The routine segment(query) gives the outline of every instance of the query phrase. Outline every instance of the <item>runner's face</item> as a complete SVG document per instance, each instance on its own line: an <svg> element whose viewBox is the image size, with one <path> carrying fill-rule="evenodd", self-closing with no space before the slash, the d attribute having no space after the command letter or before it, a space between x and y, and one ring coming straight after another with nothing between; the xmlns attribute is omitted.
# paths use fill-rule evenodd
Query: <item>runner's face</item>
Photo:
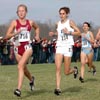
<svg viewBox="0 0 100 100"><path fill-rule="evenodd" d="M83 29L84 31L88 31L89 29L88 25L87 24L83 24Z"/></svg>
<svg viewBox="0 0 100 100"><path fill-rule="evenodd" d="M26 17L26 13L27 13L25 9L25 7L21 7L23 6L19 7L17 13L19 18L24 19Z"/></svg>
<svg viewBox="0 0 100 100"><path fill-rule="evenodd" d="M66 19L68 15L69 14L65 14L67 13L63 10L62 9L59 13L61 20L66 20Z"/></svg>

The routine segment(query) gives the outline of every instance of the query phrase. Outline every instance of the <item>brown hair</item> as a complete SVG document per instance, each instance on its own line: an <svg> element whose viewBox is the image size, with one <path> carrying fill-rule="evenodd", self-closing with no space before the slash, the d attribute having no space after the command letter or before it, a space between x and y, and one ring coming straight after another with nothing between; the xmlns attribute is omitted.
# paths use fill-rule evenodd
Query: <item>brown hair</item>
<svg viewBox="0 0 100 100"><path fill-rule="evenodd" d="M19 7L24 7L26 12L28 12L27 7L26 5L22 4L20 4L17 8L17 14L18 12Z"/></svg>
<svg viewBox="0 0 100 100"><path fill-rule="evenodd" d="M66 7L62 7L59 9L59 13L62 9L63 10L67 13L65 14L68 14L70 13L70 8Z"/></svg>
<svg viewBox="0 0 100 100"><path fill-rule="evenodd" d="M91 26L89 22L85 22L82 24L87 24L90 29L91 27Z"/></svg>

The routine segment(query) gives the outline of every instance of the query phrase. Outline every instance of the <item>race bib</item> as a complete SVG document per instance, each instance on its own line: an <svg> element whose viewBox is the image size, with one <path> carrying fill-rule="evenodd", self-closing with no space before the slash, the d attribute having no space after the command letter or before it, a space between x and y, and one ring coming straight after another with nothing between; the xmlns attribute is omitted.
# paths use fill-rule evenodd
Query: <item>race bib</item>
<svg viewBox="0 0 100 100"><path fill-rule="evenodd" d="M68 39L68 35L66 34L64 34L60 37L62 37L62 41L63 41Z"/></svg>
<svg viewBox="0 0 100 100"><path fill-rule="evenodd" d="M87 41L83 41L82 43L82 47L88 47L88 42Z"/></svg>
<svg viewBox="0 0 100 100"><path fill-rule="evenodd" d="M19 34L19 42L30 41L30 32L26 30L28 29L25 28L21 28L21 32Z"/></svg>
<svg viewBox="0 0 100 100"><path fill-rule="evenodd" d="M31 44L28 44L24 46L25 50L29 49L33 49L32 48Z"/></svg>

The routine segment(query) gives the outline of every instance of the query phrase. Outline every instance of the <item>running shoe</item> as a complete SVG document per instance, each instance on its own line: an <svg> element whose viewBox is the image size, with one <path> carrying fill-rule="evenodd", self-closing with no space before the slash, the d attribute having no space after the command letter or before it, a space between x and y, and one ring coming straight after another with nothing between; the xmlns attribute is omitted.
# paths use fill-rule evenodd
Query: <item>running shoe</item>
<svg viewBox="0 0 100 100"><path fill-rule="evenodd" d="M84 83L84 79L81 77L79 77L80 82L83 83Z"/></svg>
<svg viewBox="0 0 100 100"><path fill-rule="evenodd" d="M34 89L34 81L35 79L33 75L32 77L32 81L29 83L31 91L35 90Z"/></svg>
<svg viewBox="0 0 100 100"><path fill-rule="evenodd" d="M61 94L61 90L59 89L55 89L54 92L55 95L60 95Z"/></svg>
<svg viewBox="0 0 100 100"><path fill-rule="evenodd" d="M94 67L93 71L93 75L96 75L96 69Z"/></svg>
<svg viewBox="0 0 100 100"><path fill-rule="evenodd" d="M14 96L15 95L19 97L21 96L21 91L18 89L17 88L14 92Z"/></svg>
<svg viewBox="0 0 100 100"><path fill-rule="evenodd" d="M74 78L77 78L78 74L78 70L77 66L74 66Z"/></svg>

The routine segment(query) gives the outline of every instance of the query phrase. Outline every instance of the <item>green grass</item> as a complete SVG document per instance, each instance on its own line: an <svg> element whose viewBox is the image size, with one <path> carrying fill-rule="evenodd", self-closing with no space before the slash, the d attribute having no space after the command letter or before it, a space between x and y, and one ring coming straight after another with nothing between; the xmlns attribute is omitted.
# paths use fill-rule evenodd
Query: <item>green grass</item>
<svg viewBox="0 0 100 100"><path fill-rule="evenodd" d="M74 80L73 75L65 76L63 72L64 72L64 68L62 64L62 77L61 84L62 94L59 96L54 95L55 83L55 65L53 64L36 64L30 65L29 63L28 67L31 72L35 77L35 90L32 92L30 91L29 86L29 82L25 76L22 88L22 94L21 98L19 98L13 95L14 88L15 90L17 86L17 65L4 66L0 66L0 100L100 100L100 62L95 62L94 65L95 64L97 69L97 73L94 77L91 72L90 74L88 71L88 69L86 66L85 75L85 83L79 83L81 82L77 79L79 78L75 79ZM77 65L80 71L80 63L72 63L72 66Z"/></svg>

